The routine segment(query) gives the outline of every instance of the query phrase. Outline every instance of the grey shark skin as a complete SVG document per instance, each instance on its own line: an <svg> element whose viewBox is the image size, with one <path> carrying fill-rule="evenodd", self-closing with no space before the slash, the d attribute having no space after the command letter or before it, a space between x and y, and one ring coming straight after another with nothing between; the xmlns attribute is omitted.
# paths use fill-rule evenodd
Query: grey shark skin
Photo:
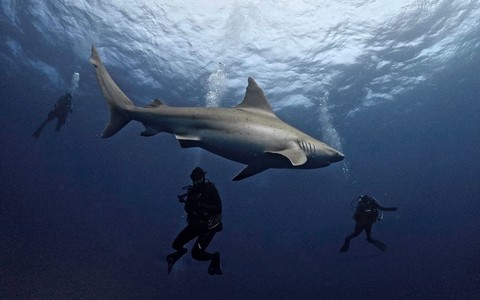
<svg viewBox="0 0 480 300"><path fill-rule="evenodd" d="M325 167L344 158L343 154L320 141L315 139L280 120L274 113L262 90L256 83L253 78L249 78L245 96L242 102L233 108L227 108L171 107L156 98L151 105L144 107L138 107L122 92L109 75L98 54L96 48L92 46L92 52L90 61L95 67L96 76L110 110L110 120L103 132L102 137L107 138L114 135L133 119L140 122L146 127L141 136L152 136L161 132L166 132L174 135L182 148L199 147L230 160L248 165L232 180L241 180L271 168L300 169L311 169Z"/></svg>

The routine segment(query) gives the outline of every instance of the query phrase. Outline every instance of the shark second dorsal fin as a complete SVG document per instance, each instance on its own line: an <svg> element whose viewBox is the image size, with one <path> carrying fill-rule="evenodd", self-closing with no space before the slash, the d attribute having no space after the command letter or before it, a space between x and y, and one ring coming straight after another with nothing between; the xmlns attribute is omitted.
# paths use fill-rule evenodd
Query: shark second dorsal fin
<svg viewBox="0 0 480 300"><path fill-rule="evenodd" d="M249 77L248 80L248 84L245 96L242 102L235 107L236 109L251 110L266 113L270 115L275 116L271 106L263 91L257 84L253 78Z"/></svg>
<svg viewBox="0 0 480 300"><path fill-rule="evenodd" d="M144 107L147 108L153 108L163 106L169 106L163 102L159 99L155 99L152 103Z"/></svg>

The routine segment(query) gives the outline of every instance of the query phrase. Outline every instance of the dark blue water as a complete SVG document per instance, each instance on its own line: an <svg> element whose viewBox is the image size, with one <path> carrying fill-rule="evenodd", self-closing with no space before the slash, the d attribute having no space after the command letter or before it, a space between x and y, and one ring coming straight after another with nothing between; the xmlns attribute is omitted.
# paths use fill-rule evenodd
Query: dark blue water
<svg viewBox="0 0 480 300"><path fill-rule="evenodd" d="M355 87L345 90L330 88L328 103L343 103L330 111L333 125L341 137L346 162L315 170L270 170L239 182L229 181L243 166L198 149L181 149L172 135L162 134L148 138L138 136L144 127L133 122L109 140L99 138L109 115L86 51L79 56L60 40L54 45L39 37L39 29L25 23L21 34L3 18L0 77L0 155L0 299L7 299L316 299L478 299L480 292L480 189L479 185L480 171L480 51L473 47L467 56L454 58L446 68L389 101L371 106L349 115L356 100L365 96L365 90ZM165 258L176 235L184 227L183 207L175 198L189 182L189 173L198 164L219 189L224 205L224 230L216 236L208 250L222 252L223 276L208 276L208 263L195 261L187 254L167 276ZM353 240L347 253L338 253L344 238L353 228L351 200L363 192L372 195L386 206L398 206L398 212L386 212L384 220L374 225L373 236L389 246L385 253L380 252L361 236ZM80 72L80 85L74 96L74 112L60 132L55 133L53 123L47 126L37 141L31 135L58 98L68 89L72 72ZM138 95L146 102L155 97L163 97L175 106L196 92L192 89L174 91L177 85L141 89L122 69L109 67L127 93ZM322 137L317 109L286 107L277 112L282 119L314 136ZM13 37L22 44L24 54L40 57L56 68L58 77L46 75L20 55L15 56L7 42ZM347 79L357 74L358 68L346 68L341 78ZM229 96L240 101L244 90L228 91Z"/></svg>

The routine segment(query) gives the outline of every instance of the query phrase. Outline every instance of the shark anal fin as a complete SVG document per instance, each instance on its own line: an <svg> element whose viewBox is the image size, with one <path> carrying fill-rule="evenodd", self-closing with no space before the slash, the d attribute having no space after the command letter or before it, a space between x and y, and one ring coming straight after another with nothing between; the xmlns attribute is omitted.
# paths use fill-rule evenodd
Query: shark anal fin
<svg viewBox="0 0 480 300"><path fill-rule="evenodd" d="M307 157L303 151L304 150L292 148L294 149L287 149L279 151L268 151L265 153L270 153L277 154L281 155L285 157L290 161L293 166L299 166L305 164L307 161Z"/></svg>
<svg viewBox="0 0 480 300"><path fill-rule="evenodd" d="M141 136L149 137L163 131L161 129L155 128L149 125L144 124L145 128L145 129L141 134Z"/></svg>

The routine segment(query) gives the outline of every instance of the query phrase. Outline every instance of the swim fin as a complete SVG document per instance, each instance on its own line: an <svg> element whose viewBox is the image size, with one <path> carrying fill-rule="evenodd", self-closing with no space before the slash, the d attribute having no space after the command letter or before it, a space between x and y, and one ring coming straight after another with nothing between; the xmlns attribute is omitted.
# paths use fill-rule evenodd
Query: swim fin
<svg viewBox="0 0 480 300"><path fill-rule="evenodd" d="M32 135L34 137L38 139L39 138L42 131L46 123L42 123L35 131Z"/></svg>
<svg viewBox="0 0 480 300"><path fill-rule="evenodd" d="M378 240L372 239L367 239L367 241L371 243L375 246L380 250L384 252L385 252L385 251L387 247L385 244Z"/></svg>
<svg viewBox="0 0 480 300"><path fill-rule="evenodd" d="M350 240L348 239L348 235L345 239L345 241L341 249L340 248L340 252L347 252L349 248L349 244Z"/></svg>
<svg viewBox="0 0 480 300"><path fill-rule="evenodd" d="M211 261L210 265L208 269L208 274L213 275L217 274L218 275L222 275L223 273L220 267L220 254L219 252L215 252Z"/></svg>
<svg viewBox="0 0 480 300"><path fill-rule="evenodd" d="M46 125L47 124L52 120L53 120L53 116L51 119L49 114L48 118L41 124L39 126L32 135L34 137L38 139L39 138L42 131Z"/></svg>
<svg viewBox="0 0 480 300"><path fill-rule="evenodd" d="M187 249L183 248L183 249L172 253L168 255L166 259L167 261L168 266L167 273L170 274L174 264L186 253L187 253Z"/></svg>

